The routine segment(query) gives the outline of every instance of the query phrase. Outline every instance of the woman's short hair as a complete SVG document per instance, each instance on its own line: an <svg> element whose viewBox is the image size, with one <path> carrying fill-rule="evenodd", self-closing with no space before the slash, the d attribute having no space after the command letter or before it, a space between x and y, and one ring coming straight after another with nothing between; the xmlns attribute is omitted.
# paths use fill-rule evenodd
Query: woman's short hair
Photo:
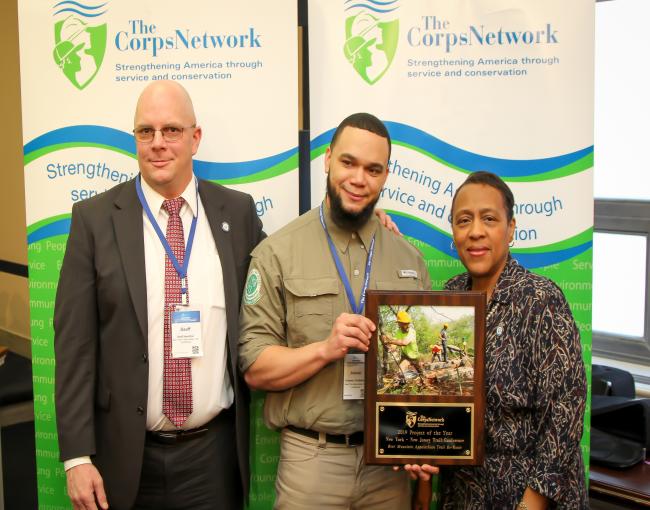
<svg viewBox="0 0 650 510"><path fill-rule="evenodd" d="M506 210L508 221L512 220L514 213L514 196L508 185L497 175L493 173L485 171L477 171L469 175L463 183L456 191L452 200L452 214L456 198L461 189L466 185L471 184L480 184L492 187L499 191L502 197L504 206Z"/></svg>

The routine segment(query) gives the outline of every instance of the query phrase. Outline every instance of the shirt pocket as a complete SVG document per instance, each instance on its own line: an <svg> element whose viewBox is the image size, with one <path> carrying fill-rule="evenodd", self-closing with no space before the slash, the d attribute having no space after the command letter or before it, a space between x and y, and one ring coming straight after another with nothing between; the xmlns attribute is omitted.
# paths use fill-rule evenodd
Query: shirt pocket
<svg viewBox="0 0 650 510"><path fill-rule="evenodd" d="M334 308L339 292L338 281L334 278L323 278L303 279L296 278L285 280L287 307L287 340L289 346L298 346L325 339L330 333L334 318Z"/></svg>

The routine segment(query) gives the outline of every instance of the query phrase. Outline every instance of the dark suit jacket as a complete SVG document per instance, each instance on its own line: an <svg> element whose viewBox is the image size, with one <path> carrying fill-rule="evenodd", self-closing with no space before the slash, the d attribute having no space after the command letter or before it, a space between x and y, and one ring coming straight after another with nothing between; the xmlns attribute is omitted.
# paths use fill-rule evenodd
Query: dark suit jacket
<svg viewBox="0 0 650 510"><path fill-rule="evenodd" d="M136 496L140 477L145 437L148 379L147 312L142 209L132 180L95 197L74 205L69 238L59 281L54 318L56 369L55 396L61 461L90 454L102 476L111 508L130 508ZM248 390L237 369L239 308L251 252L264 235L252 198L248 195L200 180L199 192L221 260L226 303L228 355L228 369L235 396L238 459L245 499L248 492L249 479L248 452L249 431ZM230 227L226 233L221 226L224 220Z"/></svg>

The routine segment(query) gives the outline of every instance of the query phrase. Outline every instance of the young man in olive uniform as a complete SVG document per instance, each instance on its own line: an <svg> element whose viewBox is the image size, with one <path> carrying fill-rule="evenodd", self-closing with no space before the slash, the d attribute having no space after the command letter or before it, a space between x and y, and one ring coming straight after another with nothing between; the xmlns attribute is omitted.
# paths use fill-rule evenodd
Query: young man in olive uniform
<svg viewBox="0 0 650 510"><path fill-rule="evenodd" d="M363 356L355 353L367 351L374 324L363 315L365 289L418 290L431 289L429 275L419 252L403 239L382 228L373 211L387 177L390 152L390 138L384 124L369 113L351 115L340 124L326 153L327 195L321 205L297 219L260 244L253 252L241 313L240 367L249 386L267 391L264 414L267 426L282 430L281 455L276 484L276 508L293 509L332 507L385 509L408 508L410 504L408 477L404 471L394 471L391 467L366 466L363 457Z"/></svg>

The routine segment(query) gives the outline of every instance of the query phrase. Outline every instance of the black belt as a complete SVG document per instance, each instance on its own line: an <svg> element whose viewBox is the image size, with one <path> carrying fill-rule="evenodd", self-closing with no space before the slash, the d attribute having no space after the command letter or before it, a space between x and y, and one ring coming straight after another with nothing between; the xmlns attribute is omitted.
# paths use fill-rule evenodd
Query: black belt
<svg viewBox="0 0 650 510"><path fill-rule="evenodd" d="M205 435L208 431L207 426L186 430L166 431L147 431L147 438L155 442L168 445L171 445L192 440L197 439Z"/></svg>
<svg viewBox="0 0 650 510"><path fill-rule="evenodd" d="M364 442L364 435L363 431L358 431L351 434L333 434L325 433L325 441L328 442L338 444L343 444L347 446L361 446ZM320 433L317 431L302 428L290 425L286 427L293 432L314 439L319 439Z"/></svg>

